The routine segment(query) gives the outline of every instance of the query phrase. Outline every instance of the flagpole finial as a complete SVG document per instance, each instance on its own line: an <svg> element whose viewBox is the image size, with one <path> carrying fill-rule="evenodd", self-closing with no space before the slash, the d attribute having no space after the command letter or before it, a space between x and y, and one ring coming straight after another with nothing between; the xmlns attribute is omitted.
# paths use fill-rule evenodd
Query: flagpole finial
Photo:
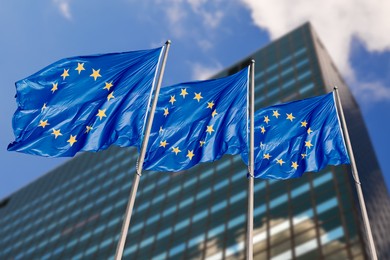
<svg viewBox="0 0 390 260"><path fill-rule="evenodd" d="M254 64L255 62L255 60L253 59L251 59L251 64Z"/></svg>
<svg viewBox="0 0 390 260"><path fill-rule="evenodd" d="M334 89L335 90L339 89L338 88L335 84Z"/></svg>
<svg viewBox="0 0 390 260"><path fill-rule="evenodd" d="M168 44L166 45L171 44L171 40L167 40L165 44Z"/></svg>

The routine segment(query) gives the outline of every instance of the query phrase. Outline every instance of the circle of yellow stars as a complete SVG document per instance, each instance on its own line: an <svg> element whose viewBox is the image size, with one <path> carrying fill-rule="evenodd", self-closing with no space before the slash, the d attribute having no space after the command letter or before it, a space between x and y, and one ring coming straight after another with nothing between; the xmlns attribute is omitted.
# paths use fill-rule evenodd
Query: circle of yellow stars
<svg viewBox="0 0 390 260"><path fill-rule="evenodd" d="M72 77L73 71L79 75L86 71L85 64L86 63L78 62L74 69L68 68L63 69L61 74L59 76L59 80L52 82L50 92L51 90L52 95L56 95L59 90L60 92L60 81L66 83L69 77ZM108 91L107 98L107 102L109 102L115 98L114 93L115 92L110 89L114 86L112 81L110 82L105 82L102 89ZM101 69L91 68L91 74L88 76L95 82L100 78L102 78ZM64 136L60 128L53 128L49 130L54 139ZM107 109L98 109L98 113L96 115L97 120L101 121L108 116L106 113ZM77 135L69 134L69 139L65 140L71 148L77 141ZM50 124L48 119L41 119L38 124L38 128L47 129ZM45 102L40 109L42 113L50 107L49 102ZM94 129L92 125L86 125L84 134L90 133ZM188 94L184 91L181 95L184 97ZM44 116L47 114L41 114Z"/></svg>
<svg viewBox="0 0 390 260"><path fill-rule="evenodd" d="M314 132L309 126L309 123L305 120L300 122L300 127L305 128L306 134L308 139L304 143L304 147L307 149L305 153L300 153L300 159L303 160L308 156L307 151L310 151L314 145L310 139L310 135ZM272 116L267 115L263 116L263 121L264 125L259 126L259 130L262 136L265 136L267 129L266 129L269 125L273 118L278 120L281 115L279 110L272 110ZM270 152L266 152L266 145L262 141L260 144L260 149L263 150L262 155L263 160L271 161L273 157ZM275 155L274 163L282 167L286 162L281 158ZM284 119L291 122L295 122L296 118L293 113L286 113L286 118ZM294 170L298 170L299 166L299 160L291 162L290 168Z"/></svg>
<svg viewBox="0 0 390 260"><path fill-rule="evenodd" d="M159 141L159 147L167 149L169 148L172 154L179 155L182 151L179 146L174 146L168 147L168 140L164 139ZM177 101L177 95L169 95L168 106L164 107L162 111L163 111L163 115L166 119L170 114L170 106L174 106ZM214 118L218 115L217 109L215 107L216 105L214 100L210 100L205 102L205 109L210 109L211 113L211 117ZM194 91L192 100L193 100L197 103L201 103L204 98L202 92L198 92ZM213 135L215 132L214 126L215 125L211 124L206 126L205 132L209 136ZM181 88L179 96L184 100L190 94L187 88ZM195 155L196 151L187 149L187 152L184 151L186 158L191 161ZM206 140L200 140L197 147L202 147L206 144ZM159 132L160 135L164 133L164 127L160 125Z"/></svg>

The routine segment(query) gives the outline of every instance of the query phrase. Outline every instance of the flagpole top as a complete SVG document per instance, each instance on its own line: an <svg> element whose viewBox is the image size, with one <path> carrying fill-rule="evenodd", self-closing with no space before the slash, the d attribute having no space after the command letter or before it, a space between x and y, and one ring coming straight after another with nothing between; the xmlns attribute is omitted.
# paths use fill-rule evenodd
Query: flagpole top
<svg viewBox="0 0 390 260"><path fill-rule="evenodd" d="M336 90L339 88L336 86L335 85L333 89Z"/></svg>
<svg viewBox="0 0 390 260"><path fill-rule="evenodd" d="M255 60L253 59L251 59L251 64L254 64L255 62Z"/></svg>
<svg viewBox="0 0 390 260"><path fill-rule="evenodd" d="M167 45L171 44L171 40L167 40L165 44Z"/></svg>

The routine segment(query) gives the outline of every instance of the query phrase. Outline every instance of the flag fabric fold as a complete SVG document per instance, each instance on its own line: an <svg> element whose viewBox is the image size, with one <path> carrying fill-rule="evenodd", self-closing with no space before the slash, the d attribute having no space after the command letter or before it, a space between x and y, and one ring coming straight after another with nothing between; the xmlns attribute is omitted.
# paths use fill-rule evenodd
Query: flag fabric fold
<svg viewBox="0 0 390 260"><path fill-rule="evenodd" d="M255 160L254 166L255 178L276 179L286 179L299 177L306 172L315 172L319 171L328 165L337 165L350 163L348 154L345 145L335 105L333 93L288 103L272 106L256 111L255 116L255 148L254 152ZM247 150L242 153L243 162L248 162L248 151Z"/></svg>
<svg viewBox="0 0 390 260"><path fill-rule="evenodd" d="M120 146L139 146L143 131L146 112L150 99L163 47L154 49L98 55L72 57L59 60L36 73L16 83L17 94L16 99L18 107L13 117L13 127L16 140L8 146L8 150L43 156L54 157L73 156L79 151L96 151L106 149L112 144Z"/></svg>
<svg viewBox="0 0 390 260"><path fill-rule="evenodd" d="M233 75L217 79L184 83L162 88L159 97L144 164L144 169L160 171L179 171L190 168L201 162L207 162L217 160L225 154L238 154L247 149L247 98L249 70L246 68Z"/></svg>

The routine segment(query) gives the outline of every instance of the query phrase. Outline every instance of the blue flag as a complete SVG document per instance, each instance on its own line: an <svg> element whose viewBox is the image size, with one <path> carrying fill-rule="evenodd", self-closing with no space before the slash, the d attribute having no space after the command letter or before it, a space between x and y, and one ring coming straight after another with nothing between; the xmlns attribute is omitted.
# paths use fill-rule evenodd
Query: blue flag
<svg viewBox="0 0 390 260"><path fill-rule="evenodd" d="M247 149L247 111L248 67L231 76L212 80L183 83L161 89L145 159L144 169L162 171L178 171L187 169L199 163L217 160L225 154L238 154Z"/></svg>
<svg viewBox="0 0 390 260"><path fill-rule="evenodd" d="M76 57L59 60L27 78L16 82L17 93L16 98L18 107L13 117L13 127L16 140L8 146L7 150L52 157L73 156L79 151L96 151L108 148L112 143L121 146L138 146L143 132L146 112L150 98L162 48L155 49L109 54Z"/></svg>
<svg viewBox="0 0 390 260"><path fill-rule="evenodd" d="M286 179L300 177L304 172L319 171L328 165L337 165L350 163L342 134L334 100L333 93L312 98L268 107L257 111L255 114L255 148L254 152L255 160L254 170L255 174L255 178L278 179ZM242 153L243 161L248 162L248 150Z"/></svg>

